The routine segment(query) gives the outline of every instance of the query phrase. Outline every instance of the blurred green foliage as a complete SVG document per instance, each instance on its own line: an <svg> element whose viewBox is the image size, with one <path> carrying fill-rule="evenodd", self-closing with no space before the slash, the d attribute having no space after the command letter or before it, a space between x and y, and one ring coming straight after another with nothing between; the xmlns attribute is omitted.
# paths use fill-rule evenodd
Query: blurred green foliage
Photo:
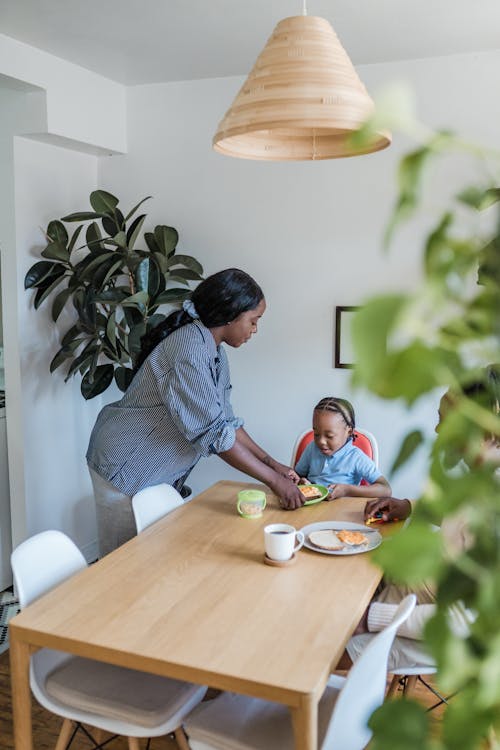
<svg viewBox="0 0 500 750"><path fill-rule="evenodd" d="M430 439L411 427L393 464L393 472L413 458L416 450L427 449L429 470L423 494L413 504L412 523L373 554L388 579L416 588L425 581L434 581L437 590L436 613L425 630L425 642L437 662L438 686L443 693L457 693L445 710L441 735L432 734L424 710L411 700L387 701L370 719L374 731L373 750L468 750L499 747L500 713L500 490L495 464L477 461L484 434L500 436L500 418L486 406L462 395L445 414L438 435ZM465 143L451 133L426 134L426 141L399 162L397 199L383 241L392 242L399 226L410 221L436 201L436 182L432 188L425 172L440 167L445 160L467 157L476 177L445 198L431 228L422 239L421 280L410 294L382 294L365 302L356 315L352 327L357 366L353 371L353 384L386 399L397 399L410 406L427 394L438 399L450 387L459 392L484 375L484 366L500 362L500 188L488 176L499 170L500 157ZM444 549L441 536L431 526L456 513L465 514L473 540L471 547L452 558ZM460 638L449 629L448 608L460 602L478 614L468 636Z"/></svg>

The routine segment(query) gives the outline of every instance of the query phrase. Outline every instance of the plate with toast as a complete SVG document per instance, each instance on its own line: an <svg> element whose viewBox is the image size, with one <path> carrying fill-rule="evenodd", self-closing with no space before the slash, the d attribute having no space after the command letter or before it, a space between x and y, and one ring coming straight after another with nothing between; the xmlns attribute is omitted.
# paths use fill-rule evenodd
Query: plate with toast
<svg viewBox="0 0 500 750"><path fill-rule="evenodd" d="M311 505L320 502L326 498L328 494L328 488L318 484L303 484L297 486L303 495L305 499L304 505Z"/></svg>
<svg viewBox="0 0 500 750"><path fill-rule="evenodd" d="M379 532L364 525L341 521L325 521L306 525L299 530L304 534L304 546L313 551L331 555L352 555L370 551L381 545L382 537Z"/></svg>

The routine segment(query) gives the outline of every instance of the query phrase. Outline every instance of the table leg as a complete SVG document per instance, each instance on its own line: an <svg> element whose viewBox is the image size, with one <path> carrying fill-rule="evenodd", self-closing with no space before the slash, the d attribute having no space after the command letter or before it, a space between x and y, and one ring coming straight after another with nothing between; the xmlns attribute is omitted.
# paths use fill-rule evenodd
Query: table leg
<svg viewBox="0 0 500 750"><path fill-rule="evenodd" d="M15 629L11 626L9 630L9 645L13 718L14 728L14 744L15 750L33 750L32 732L31 697L29 679L30 647L28 643L19 639L16 634Z"/></svg>
<svg viewBox="0 0 500 750"><path fill-rule="evenodd" d="M295 742L295 750L317 750L318 736L317 737L318 719L318 702L311 696L304 696L300 705L296 707L291 707L291 711Z"/></svg>

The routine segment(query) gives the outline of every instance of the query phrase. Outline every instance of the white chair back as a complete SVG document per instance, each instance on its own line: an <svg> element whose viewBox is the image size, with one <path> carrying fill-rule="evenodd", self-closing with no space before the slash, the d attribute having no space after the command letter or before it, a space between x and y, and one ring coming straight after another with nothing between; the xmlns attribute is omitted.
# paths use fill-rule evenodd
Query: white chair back
<svg viewBox="0 0 500 750"><path fill-rule="evenodd" d="M132 506L138 534L152 524L184 503L182 496L173 486L163 483L157 485L145 488L134 495L132 499Z"/></svg>
<svg viewBox="0 0 500 750"><path fill-rule="evenodd" d="M387 663L390 650L398 628L410 615L416 604L416 595L410 594L400 604L391 623L383 630L376 635L354 664L349 673L337 700L321 750L333 750L339 748L343 750L359 750L367 745L371 738L372 733L367 723L373 711L383 703L385 695L387 672Z"/></svg>
<svg viewBox="0 0 500 750"><path fill-rule="evenodd" d="M21 609L77 572L87 567L86 561L82 553L68 537L60 531L50 530L38 534L21 543L12 553L11 560L15 587L19 598Z"/></svg>

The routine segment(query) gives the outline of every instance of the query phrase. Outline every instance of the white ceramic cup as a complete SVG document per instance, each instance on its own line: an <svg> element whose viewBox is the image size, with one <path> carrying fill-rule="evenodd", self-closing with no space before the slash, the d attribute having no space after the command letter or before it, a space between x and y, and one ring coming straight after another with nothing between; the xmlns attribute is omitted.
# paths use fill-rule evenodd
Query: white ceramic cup
<svg viewBox="0 0 500 750"><path fill-rule="evenodd" d="M281 523L267 525L264 529L264 536L265 552L268 558L277 561L286 561L292 558L293 554L303 546L304 542L304 536L302 532L296 530L292 525Z"/></svg>

